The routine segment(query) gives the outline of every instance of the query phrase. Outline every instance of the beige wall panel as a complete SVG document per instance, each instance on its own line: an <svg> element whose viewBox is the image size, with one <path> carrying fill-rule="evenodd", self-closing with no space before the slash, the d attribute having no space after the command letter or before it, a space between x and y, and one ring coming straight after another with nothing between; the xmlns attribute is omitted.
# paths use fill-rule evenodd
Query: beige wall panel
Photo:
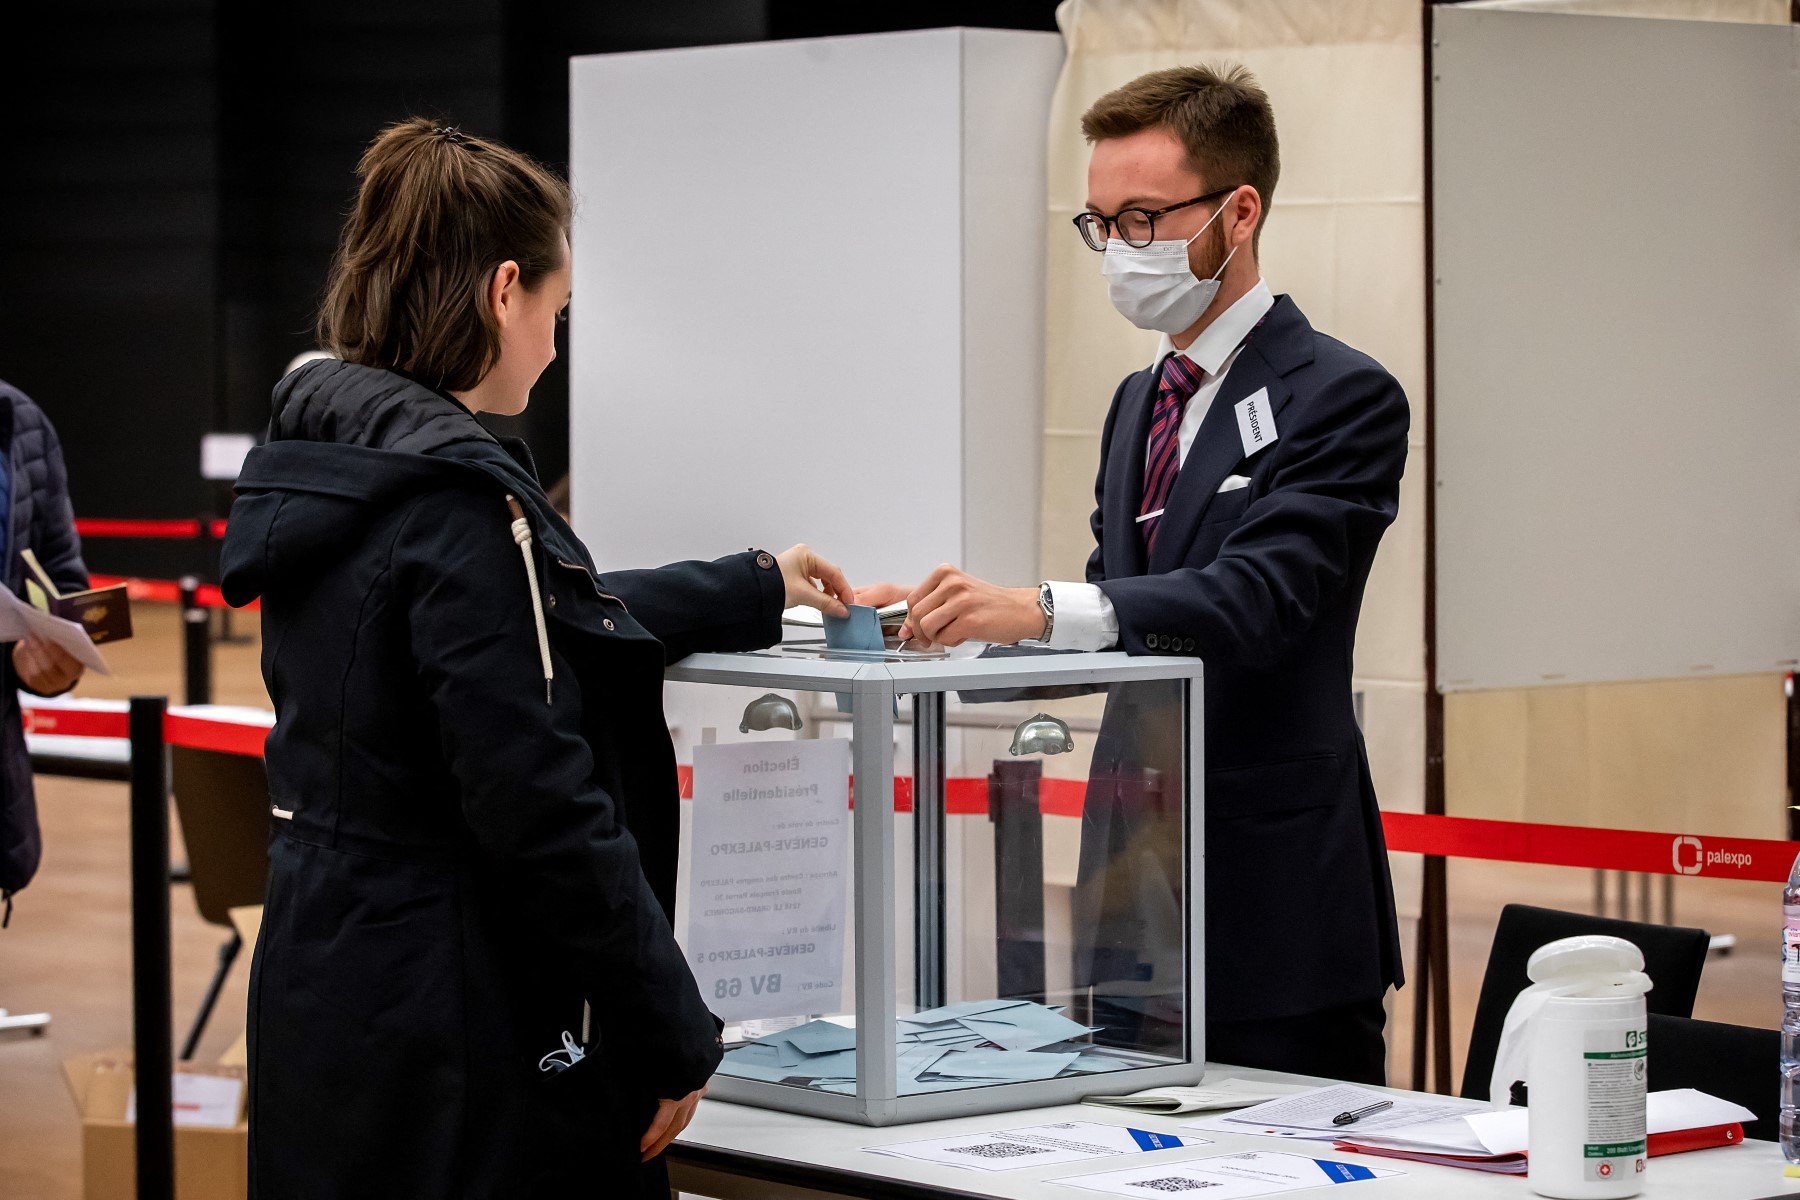
<svg viewBox="0 0 1800 1200"><path fill-rule="evenodd" d="M1785 771L1785 703L1781 676L1767 675L1459 693L1446 697L1447 784L1452 815L1769 838L1784 837Z"/></svg>
<svg viewBox="0 0 1800 1200"><path fill-rule="evenodd" d="M1413 423L1408 437L1423 446L1425 381L1423 328L1425 312L1423 206L1411 202L1369 203L1339 206L1336 235L1330 246L1335 265L1337 309L1330 325L1319 325L1324 331L1377 359L1401 383L1411 403Z"/></svg>
<svg viewBox="0 0 1800 1200"><path fill-rule="evenodd" d="M1422 811L1424 794L1424 763L1419 749L1423 742L1424 688L1418 684L1358 680L1356 687L1364 693L1364 729L1377 796L1382 810L1414 812ZM1402 916L1418 916L1423 857L1411 854L1390 855L1398 910Z"/></svg>
<svg viewBox="0 0 1800 1200"><path fill-rule="evenodd" d="M1747 23L1782 24L1789 22L1789 0L1631 0L1477 0L1467 7L1523 11L1690 20L1708 20Z"/></svg>
<svg viewBox="0 0 1800 1200"><path fill-rule="evenodd" d="M1530 693L1518 690L1460 693L1444 697L1446 757L1446 807L1449 815L1514 820L1523 819L1528 751L1526 732L1529 724L1526 705Z"/></svg>
<svg viewBox="0 0 1800 1200"><path fill-rule="evenodd" d="M1365 593L1363 619L1359 622L1353 670L1358 678L1424 684L1423 582L1424 578L1424 492L1423 449L1411 449L1406 475L1402 478L1399 516L1382 539Z"/></svg>
<svg viewBox="0 0 1800 1200"><path fill-rule="evenodd" d="M1045 442L1045 462L1048 474L1044 491L1043 572L1046 578L1079 581L1085 579L1085 565L1095 543L1089 525L1093 504L1093 488L1099 460L1099 433L1050 436Z"/></svg>

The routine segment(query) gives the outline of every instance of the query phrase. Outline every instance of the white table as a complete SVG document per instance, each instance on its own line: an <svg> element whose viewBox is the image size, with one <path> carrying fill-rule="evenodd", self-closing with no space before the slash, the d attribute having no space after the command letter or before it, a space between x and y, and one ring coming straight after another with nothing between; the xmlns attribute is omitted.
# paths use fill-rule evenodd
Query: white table
<svg viewBox="0 0 1800 1200"><path fill-rule="evenodd" d="M1144 1155L998 1173L970 1170L866 1153L864 1147L979 1131L991 1131L1065 1120L1104 1122L1209 1139L1210 1145L1157 1152L1156 1160L1170 1162L1257 1149L1304 1153L1403 1171L1401 1176L1357 1182L1349 1192L1331 1192L1339 1200L1441 1200L1446 1197L1534 1199L1524 1178L1343 1153L1326 1143L1182 1128L1181 1122L1209 1114L1159 1117L1074 1105L875 1128L708 1100L668 1154L673 1185L678 1191L729 1200L817 1200L824 1197L868 1197L883 1200L926 1200L933 1197L978 1197L1011 1200L1078 1200L1096 1194L1050 1182L1054 1179L1134 1166L1151 1161ZM1800 1195L1800 1180L1784 1180L1780 1150L1772 1141L1652 1158L1642 1196L1649 1200L1756 1200ZM1327 1080L1213 1065L1207 1075L1315 1086Z"/></svg>

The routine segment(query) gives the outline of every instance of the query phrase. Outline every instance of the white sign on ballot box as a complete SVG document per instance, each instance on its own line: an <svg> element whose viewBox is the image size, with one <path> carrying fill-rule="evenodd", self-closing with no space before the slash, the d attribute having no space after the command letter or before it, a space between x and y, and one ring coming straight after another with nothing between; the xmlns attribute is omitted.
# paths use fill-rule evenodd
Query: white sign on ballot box
<svg viewBox="0 0 1800 1200"><path fill-rule="evenodd" d="M703 745L694 748L693 827L686 952L706 1002L717 1015L728 1021L837 1011L841 1006L850 826L848 809L851 744L845 739Z"/></svg>

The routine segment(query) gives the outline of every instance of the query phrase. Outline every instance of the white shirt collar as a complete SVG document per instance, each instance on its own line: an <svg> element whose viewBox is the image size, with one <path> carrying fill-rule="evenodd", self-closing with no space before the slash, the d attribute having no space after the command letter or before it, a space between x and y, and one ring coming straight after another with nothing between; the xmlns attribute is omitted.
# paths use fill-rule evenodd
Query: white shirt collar
<svg viewBox="0 0 1800 1200"><path fill-rule="evenodd" d="M1256 284L1207 326L1183 354L1210 376L1218 373L1233 354L1273 306L1274 297L1266 282L1259 278ZM1165 334L1160 340L1155 362L1174 351L1171 339Z"/></svg>

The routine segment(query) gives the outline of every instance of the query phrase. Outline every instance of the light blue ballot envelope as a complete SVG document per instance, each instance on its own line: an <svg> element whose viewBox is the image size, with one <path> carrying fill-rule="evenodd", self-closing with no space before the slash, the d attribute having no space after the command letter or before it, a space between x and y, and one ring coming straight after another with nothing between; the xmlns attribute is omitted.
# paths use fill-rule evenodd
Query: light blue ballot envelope
<svg viewBox="0 0 1800 1200"><path fill-rule="evenodd" d="M825 614L822 618L826 644L829 649L882 653L886 649L877 610L874 606L847 604L848 616L840 618ZM852 711L852 696L847 693L837 693L838 711L847 714Z"/></svg>

